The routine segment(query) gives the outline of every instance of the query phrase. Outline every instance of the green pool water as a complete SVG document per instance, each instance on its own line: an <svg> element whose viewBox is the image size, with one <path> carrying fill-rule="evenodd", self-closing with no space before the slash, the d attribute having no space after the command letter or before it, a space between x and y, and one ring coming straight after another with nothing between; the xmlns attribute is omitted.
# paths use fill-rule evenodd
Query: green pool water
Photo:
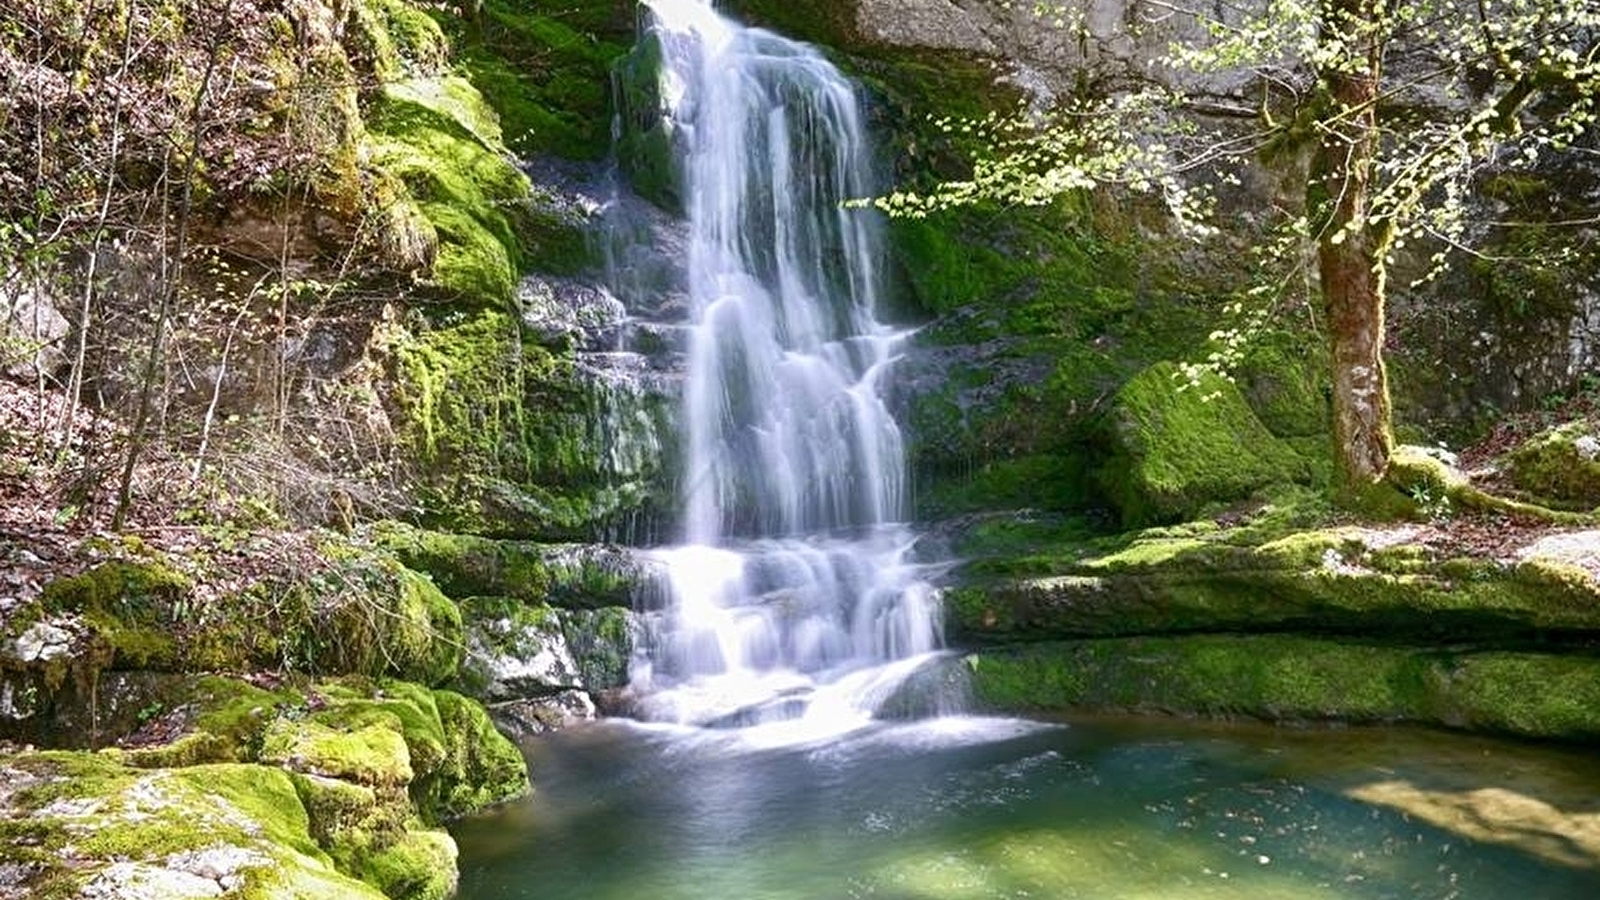
<svg viewBox="0 0 1600 900"><path fill-rule="evenodd" d="M538 898L545 900L977 900L983 898L1130 900L1321 898L1344 900L1591 900L1600 896L1600 760L1596 754L1426 732L1386 729L1307 730L1130 719L1084 719L1052 723L957 717L920 723L877 725L822 744L787 745L751 734L602 723L527 743L536 796L455 828L462 852L461 899Z"/></svg>

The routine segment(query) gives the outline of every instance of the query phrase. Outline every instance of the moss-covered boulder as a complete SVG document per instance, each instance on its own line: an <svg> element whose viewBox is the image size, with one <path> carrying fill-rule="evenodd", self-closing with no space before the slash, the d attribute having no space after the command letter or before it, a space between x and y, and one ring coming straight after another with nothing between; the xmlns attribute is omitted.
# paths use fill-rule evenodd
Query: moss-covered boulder
<svg viewBox="0 0 1600 900"><path fill-rule="evenodd" d="M214 897L219 886L231 896L315 900L327 897L386 897L390 900L442 900L454 892L456 846L439 824L527 793L529 776L521 753L494 728L482 706L459 695L400 681L357 679L259 686L232 679L198 678L124 748L103 751L0 754L0 857L21 867L15 873L37 897L77 897L102 885L145 885L140 893L109 896Z"/></svg>
<svg viewBox="0 0 1600 900"><path fill-rule="evenodd" d="M1206 371L1191 376L1174 363L1158 363L1130 379L1115 395L1101 430L1107 453L1095 480L1119 510L1124 525L1133 526L1176 521L1196 513L1206 505L1242 499L1260 488L1307 478L1307 464L1264 426L1231 381Z"/></svg>
<svg viewBox="0 0 1600 900"><path fill-rule="evenodd" d="M964 662L976 697L990 709L1013 711L1094 708L1260 717L1271 720L1407 721L1540 738L1589 741L1600 739L1600 660L1591 657L1507 652L1466 652L1337 641L1307 637L1209 635L1096 640L1048 644L971 654Z"/></svg>
<svg viewBox="0 0 1600 900"><path fill-rule="evenodd" d="M37 752L0 756L0 856L6 860L8 885L41 900L86 896L193 898L217 896L220 890L237 897L271 897L286 900L345 897L355 900L385 900L385 893L338 869L312 836L312 826L288 773L257 765L226 764L154 771L127 768L108 757L85 753Z"/></svg>
<svg viewBox="0 0 1600 900"><path fill-rule="evenodd" d="M1586 419L1564 424L1540 434L1512 451L1506 458L1507 472L1513 484L1544 504L1559 508L1589 510L1600 507L1600 427Z"/></svg>

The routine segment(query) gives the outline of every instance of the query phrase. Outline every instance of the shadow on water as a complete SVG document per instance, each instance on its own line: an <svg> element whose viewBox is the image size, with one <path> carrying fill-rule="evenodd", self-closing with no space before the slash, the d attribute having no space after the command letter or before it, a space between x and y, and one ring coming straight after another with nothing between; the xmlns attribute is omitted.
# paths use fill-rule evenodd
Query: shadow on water
<svg viewBox="0 0 1600 900"><path fill-rule="evenodd" d="M535 798L457 827L463 853L462 898L707 898L963 900L970 898L1245 898L1323 897L1356 900L1416 898L1580 900L1600 895L1600 855L1596 855L1600 761L1574 752L1428 732L1391 729L1313 730L1115 718L1080 718L1056 724L957 718L877 727L828 744L760 749L732 734L611 723L546 738L527 745L539 791Z"/></svg>

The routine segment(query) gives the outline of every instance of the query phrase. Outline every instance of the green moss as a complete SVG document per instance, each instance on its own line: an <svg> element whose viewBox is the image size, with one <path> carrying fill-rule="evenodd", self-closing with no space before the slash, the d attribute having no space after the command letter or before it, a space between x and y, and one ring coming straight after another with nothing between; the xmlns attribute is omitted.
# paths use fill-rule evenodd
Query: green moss
<svg viewBox="0 0 1600 900"><path fill-rule="evenodd" d="M92 613L109 612L120 617L134 617L157 606L178 602L192 590L192 582L163 561L154 559L141 561L116 560L99 564L78 575L53 581L44 587L42 596L45 608L50 611Z"/></svg>
<svg viewBox="0 0 1600 900"><path fill-rule="evenodd" d="M1302 438L1315 442L1316 455L1326 456L1329 425L1328 396L1330 389L1326 348L1309 335L1273 331L1251 336L1243 357L1234 374L1242 395L1267 429L1280 438Z"/></svg>
<svg viewBox="0 0 1600 900"><path fill-rule="evenodd" d="M509 0L483 0L470 22L453 16L440 19L452 32L460 67L499 114L509 147L523 155L547 152L573 158L596 159L605 154L609 144L608 76L613 61L626 51L635 19L631 5L608 0L575 0L554 11Z"/></svg>
<svg viewBox="0 0 1600 900"><path fill-rule="evenodd" d="M350 777L379 787L406 784L412 802L425 822L434 823L527 793L528 785L525 763L516 748L494 729L481 705L451 692L435 692L407 682L350 679L321 686L328 706L282 728L290 739L281 743L289 748L310 739L315 746L333 735L335 758L321 763L322 771L295 765L296 770L328 775L341 766L350 768ZM274 758L318 761L316 753L274 752Z"/></svg>
<svg viewBox="0 0 1600 900"><path fill-rule="evenodd" d="M1579 420L1548 430L1518 447L1507 456L1507 472L1516 487L1532 495L1545 505L1561 508L1591 510L1600 506L1600 440L1593 423Z"/></svg>
<svg viewBox="0 0 1600 900"><path fill-rule="evenodd" d="M984 653L967 657L976 694L989 708L1012 711L1078 708L1114 708L1284 719L1335 719L1359 721L1413 721L1536 737L1594 741L1600 732L1600 659L1528 654L1470 654L1282 636L1201 636L1182 638L1141 638L1038 645L1017 651Z"/></svg>
<svg viewBox="0 0 1600 900"><path fill-rule="evenodd" d="M1260 423L1232 382L1206 372L1191 382L1175 364L1163 363L1148 368L1122 387L1107 415L1104 432L1109 457L1098 472L1097 481L1120 510L1124 524L1132 526L1178 520L1195 513L1209 503L1237 500L1264 486L1306 479L1307 466Z"/></svg>
<svg viewBox="0 0 1600 900"><path fill-rule="evenodd" d="M321 693L329 702L328 708L309 714L311 720L342 734L377 727L398 736L403 743L410 768L416 777L405 781L412 782L432 776L447 757L447 740L436 701L428 688L407 682L387 680L345 679L321 684Z"/></svg>
<svg viewBox="0 0 1600 900"><path fill-rule="evenodd" d="M439 770L435 790L424 807L432 821L467 815L524 795L530 790L527 766L520 750L496 729L481 704L447 691L436 691L435 696L447 739L446 757Z"/></svg>
<svg viewBox="0 0 1600 900"><path fill-rule="evenodd" d="M445 65L450 51L444 35L435 21L425 12L405 0L361 0L349 5L345 41L353 65L358 69L370 72L381 82L391 82L408 76L437 73Z"/></svg>
<svg viewBox="0 0 1600 900"><path fill-rule="evenodd" d="M276 845L313 858L320 857L321 852L309 835L309 821L288 773L262 766L221 764L191 767L173 771L172 777L185 783L201 794L217 797L247 816L262 828L262 835Z"/></svg>
<svg viewBox="0 0 1600 900"><path fill-rule="evenodd" d="M1593 740L1600 732L1596 719L1600 706L1600 663L1589 657L1563 657L1508 653L1491 653L1461 657L1431 673L1440 719L1450 725L1543 738Z"/></svg>
<svg viewBox="0 0 1600 900"><path fill-rule="evenodd" d="M401 595L397 610L401 622L395 631L395 639L384 649L389 658L388 673L429 684L439 684L451 680L458 669L464 650L463 622L459 608L437 588L428 576L403 568L400 573Z"/></svg>
<svg viewBox="0 0 1600 900"><path fill-rule="evenodd" d="M461 658L464 638L459 609L423 574L412 571L384 555L362 555L346 560L327 587L341 587L344 594L323 599L316 604L318 619L312 627L316 639L311 661L321 672L392 676L433 684L453 679Z"/></svg>
<svg viewBox="0 0 1600 900"><path fill-rule="evenodd" d="M288 775L279 770L255 765L204 765L169 771L143 772L121 768L107 755L79 753L27 753L6 758L12 773L25 772L20 790L7 798L10 806L25 812L21 827L10 818L0 824L0 837L7 859L34 863L36 868L27 886L32 897L73 897L111 862L160 864L170 854L235 846L255 857L236 873L242 879L229 895L251 900L266 898L350 897L359 900L378 900L382 895L335 871L310 834L310 822Z"/></svg>
<svg viewBox="0 0 1600 900"><path fill-rule="evenodd" d="M375 786L396 786L409 784L414 776L406 741L397 728L377 724L360 727L333 728L318 721L279 719L266 732L260 754L262 762L286 767L294 771L331 778L345 779Z"/></svg>
<svg viewBox="0 0 1600 900"><path fill-rule="evenodd" d="M963 477L954 475L936 482L917 499L921 516L944 517L962 513L1003 509L1035 509L1053 511L1080 509L1087 505L1091 494L1088 482L1087 462L1082 456L1062 454L1033 454L1013 459L998 459L986 462Z"/></svg>
<svg viewBox="0 0 1600 900"><path fill-rule="evenodd" d="M974 642L1138 634L1296 630L1476 642L1485 646L1516 644L1563 634L1584 635L1600 629L1600 587L1586 571L1536 560L1510 565L1486 559L1441 559L1425 546L1398 544L1369 549L1367 533L1357 528L1302 532L1252 546L1233 543L1231 531L1214 530L1191 536L1144 533L1127 545L1099 555L1040 556L968 567L968 580L946 605L953 639ZM1015 577L1031 570L1042 575Z"/></svg>
<svg viewBox="0 0 1600 900"><path fill-rule="evenodd" d="M360 843L363 849L374 842L383 843L397 839L406 829L407 810L404 803L394 804L371 785L312 774L293 772L291 776L297 793L307 812L311 835L329 852L342 868L349 869L355 853L353 844Z"/></svg>
<svg viewBox="0 0 1600 900"><path fill-rule="evenodd" d="M589 610L566 610L561 617L566 642L579 671L582 684L591 691L625 687L630 681L630 667L634 651L634 628L631 610L618 606Z"/></svg>
<svg viewBox="0 0 1600 900"><path fill-rule="evenodd" d="M101 563L76 576L53 581L43 587L42 604L45 611L81 614L111 649L111 666L129 669L173 670L179 667L185 654L172 624L187 617L193 609L192 582L161 559L138 560L115 560Z"/></svg>
<svg viewBox="0 0 1600 900"><path fill-rule="evenodd" d="M522 338L520 325L513 315L484 309L432 323L414 321L391 327L383 337L393 374L401 436L419 470L418 496L425 510L424 523L452 531L533 535L556 539L592 539L614 521L634 518L670 489L662 475L666 465L660 453L642 455L624 471L616 470L614 443L623 439L593 415L597 404L614 407L617 398L601 395L605 387L581 382L567 361ZM629 419L652 435L668 433L666 406L657 400L627 409Z"/></svg>
<svg viewBox="0 0 1600 900"><path fill-rule="evenodd" d="M454 894L457 881L456 861L458 853L453 839L444 831L409 831L398 840L364 858L360 864L358 873L363 880L378 887L388 897L398 900L446 900Z"/></svg>
<svg viewBox="0 0 1600 900"><path fill-rule="evenodd" d="M419 529L398 523L384 522L373 529L373 540L412 567L428 573L448 595L459 598L478 597L508 597L534 604L548 603L569 608L593 608L630 605L639 576L624 565L609 565L592 554L574 553L572 547Z"/></svg>
<svg viewBox="0 0 1600 900"><path fill-rule="evenodd" d="M530 188L527 178L503 156L495 116L475 88L461 78L413 80L386 86L367 108L368 154L373 164L397 180L406 191L394 202L413 205L419 215L429 223L437 243L426 284L449 298L468 304L508 309L524 261L517 227L519 210L525 207Z"/></svg>

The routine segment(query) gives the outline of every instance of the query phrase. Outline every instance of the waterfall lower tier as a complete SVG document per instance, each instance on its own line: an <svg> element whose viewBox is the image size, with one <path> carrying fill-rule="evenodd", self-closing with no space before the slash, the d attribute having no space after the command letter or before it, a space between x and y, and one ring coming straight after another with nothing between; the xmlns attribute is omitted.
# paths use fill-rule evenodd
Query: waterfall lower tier
<svg viewBox="0 0 1600 900"><path fill-rule="evenodd" d="M910 536L900 528L887 527L854 539L770 540L732 543L725 546L686 545L652 552L667 573L673 605L653 622L646 642L654 649L648 661L636 666L633 679L644 695L640 708L648 717L720 728L793 721L796 733L824 734L862 724L940 644L936 600L920 569L904 560Z"/></svg>
<svg viewBox="0 0 1600 900"><path fill-rule="evenodd" d="M844 201L874 193L870 152L854 87L812 48L726 20L704 0L647 0L652 19L635 58L659 63L651 94L656 108L626 114L633 128L646 127L674 150L674 177L687 220L683 284L691 317L683 392L680 545L649 551L668 573L670 602L652 616L646 655L633 668L642 714L650 718L706 726L782 725L798 736L817 736L862 724L905 677L941 646L936 596L907 554L914 538L902 524L906 505L903 438L882 397L904 336L873 318L882 288L882 229L874 212L846 208ZM626 269L616 272L616 284L638 283Z"/></svg>

